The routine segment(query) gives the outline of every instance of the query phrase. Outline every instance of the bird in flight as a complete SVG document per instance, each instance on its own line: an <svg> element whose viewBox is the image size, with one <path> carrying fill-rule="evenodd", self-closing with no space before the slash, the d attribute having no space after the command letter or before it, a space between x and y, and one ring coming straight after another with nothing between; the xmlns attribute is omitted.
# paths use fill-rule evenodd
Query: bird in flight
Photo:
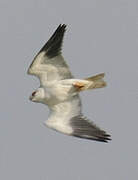
<svg viewBox="0 0 138 180"><path fill-rule="evenodd" d="M82 113L81 99L80 98L79 93L86 90L100 88L105 87L107 83L103 80L104 76L104 73L99 74L94 76L83 79L76 79L72 74L69 68L62 55L62 45L64 34L66 30L66 24L61 25L61 23L47 42L38 53L35 57L28 70L28 74L33 75L38 77L40 81L40 87L31 94L30 99L31 101L44 104L48 106L50 111L48 119L45 123L46 126L67 135L93 140L104 142L108 142L110 139L110 135L106 133L106 132L102 130L91 121L86 118Z"/></svg>

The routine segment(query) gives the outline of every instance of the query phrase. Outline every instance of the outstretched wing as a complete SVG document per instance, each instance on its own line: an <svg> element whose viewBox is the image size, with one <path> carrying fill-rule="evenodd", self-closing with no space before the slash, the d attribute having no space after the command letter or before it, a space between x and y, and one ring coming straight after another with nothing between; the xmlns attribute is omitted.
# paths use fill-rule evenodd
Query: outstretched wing
<svg viewBox="0 0 138 180"><path fill-rule="evenodd" d="M68 66L64 60L64 59L62 56L61 49L62 51L62 45L64 34L66 30L66 26L64 23L63 25L59 25L55 32L54 33L44 46L42 48L36 56L30 66L28 70L28 74L34 75L36 76L40 79L40 83L45 86L45 82L48 81L59 80L64 79L68 79L73 77L70 71Z"/></svg>
<svg viewBox="0 0 138 180"><path fill-rule="evenodd" d="M79 116L76 116L71 119L70 120L70 126L72 127L73 131L71 135L82 138L94 140L104 142L109 142L107 141L112 139L110 139L110 135L106 133L106 132L102 130L90 121L81 115L77 115Z"/></svg>

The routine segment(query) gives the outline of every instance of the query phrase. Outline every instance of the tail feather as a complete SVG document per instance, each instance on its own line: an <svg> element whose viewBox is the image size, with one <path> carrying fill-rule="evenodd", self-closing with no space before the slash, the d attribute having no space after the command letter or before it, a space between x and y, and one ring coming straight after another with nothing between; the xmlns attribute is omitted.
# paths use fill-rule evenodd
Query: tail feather
<svg viewBox="0 0 138 180"><path fill-rule="evenodd" d="M92 81L101 80L103 77L104 79L105 73L102 73L100 74L86 78L85 80Z"/></svg>
<svg viewBox="0 0 138 180"><path fill-rule="evenodd" d="M90 89L102 88L107 86L107 83L103 80L99 81L94 81L94 85L93 83L89 88Z"/></svg>
<svg viewBox="0 0 138 180"><path fill-rule="evenodd" d="M91 77L86 78L85 80L90 81L92 82L93 80L93 82L91 86L90 85L88 89L91 89L102 88L106 86L107 86L107 84L103 79L105 75L106 74L102 73Z"/></svg>

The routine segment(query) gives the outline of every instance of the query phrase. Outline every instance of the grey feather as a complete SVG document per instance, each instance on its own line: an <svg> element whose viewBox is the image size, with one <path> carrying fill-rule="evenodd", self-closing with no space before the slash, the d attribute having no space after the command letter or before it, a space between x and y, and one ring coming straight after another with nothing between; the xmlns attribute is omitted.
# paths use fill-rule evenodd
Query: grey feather
<svg viewBox="0 0 138 180"><path fill-rule="evenodd" d="M90 121L83 116L84 115L81 115L73 117L70 121L71 124L70 124L73 129L73 131L72 135L78 137L88 139L104 142L109 142L107 141L112 139L110 139L110 135L106 133L106 132L102 130Z"/></svg>
<svg viewBox="0 0 138 180"><path fill-rule="evenodd" d="M50 58L52 58L59 55L60 54L61 54L62 43L63 41L64 34L66 30L66 25L64 24L62 25L60 24L49 40L47 42L40 51L40 52L45 51L47 56Z"/></svg>

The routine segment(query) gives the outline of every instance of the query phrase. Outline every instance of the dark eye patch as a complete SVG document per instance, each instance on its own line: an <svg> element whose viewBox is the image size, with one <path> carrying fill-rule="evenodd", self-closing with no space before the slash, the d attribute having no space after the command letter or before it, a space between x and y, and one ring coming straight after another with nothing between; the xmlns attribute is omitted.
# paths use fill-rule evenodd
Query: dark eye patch
<svg viewBox="0 0 138 180"><path fill-rule="evenodd" d="M35 96L36 92L35 90L32 94L32 96Z"/></svg>

